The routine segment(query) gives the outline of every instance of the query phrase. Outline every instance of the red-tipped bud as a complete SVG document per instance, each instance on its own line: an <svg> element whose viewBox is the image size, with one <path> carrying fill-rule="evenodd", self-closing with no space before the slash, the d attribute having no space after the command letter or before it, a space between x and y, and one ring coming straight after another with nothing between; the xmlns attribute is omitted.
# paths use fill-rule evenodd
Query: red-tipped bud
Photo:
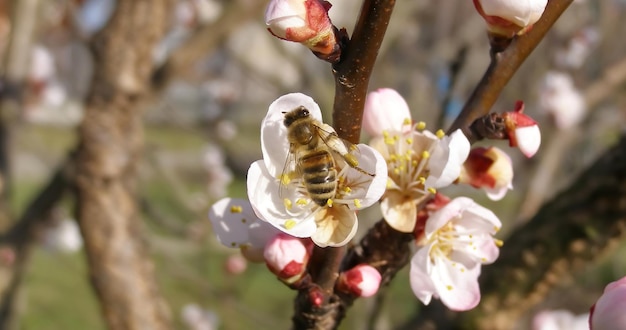
<svg viewBox="0 0 626 330"><path fill-rule="evenodd" d="M340 274L337 284L338 290L347 293L349 293L355 296L364 297L369 297L374 295L378 291L381 281L381 274L373 267L362 263L347 271Z"/></svg>
<svg viewBox="0 0 626 330"><path fill-rule="evenodd" d="M458 182L469 184L476 188L481 188L485 190L489 198L493 200L499 200L503 198L508 189L512 189L513 169L511 158L503 151L495 147L483 148L485 147L479 147L471 150L461 172Z"/></svg>
<svg viewBox="0 0 626 330"><path fill-rule="evenodd" d="M478 12L485 20L488 26L488 31L492 34L507 38L511 38L516 35L520 35L528 31L539 19L542 15L547 4L547 0L529 0L525 1L513 0L473 0L475 6Z"/></svg>
<svg viewBox="0 0 626 330"><path fill-rule="evenodd" d="M269 31L275 36L285 40L302 43L314 52L319 54L330 55L337 51L339 46L335 36L335 30L328 15L328 11L331 5L327 1L319 0L272 0L266 9L265 20Z"/></svg>
<svg viewBox="0 0 626 330"><path fill-rule="evenodd" d="M264 252L264 256L266 264L270 271L276 275L279 279L288 284L296 283L305 273L307 264L311 253L312 245L298 238L282 233L277 235L267 243Z"/></svg>
<svg viewBox="0 0 626 330"><path fill-rule="evenodd" d="M519 148L526 157L530 158L537 152L541 143L541 134L537 123L530 117L523 113L524 107L524 103L521 101L517 101L515 111L502 114L503 119L504 119L510 146Z"/></svg>

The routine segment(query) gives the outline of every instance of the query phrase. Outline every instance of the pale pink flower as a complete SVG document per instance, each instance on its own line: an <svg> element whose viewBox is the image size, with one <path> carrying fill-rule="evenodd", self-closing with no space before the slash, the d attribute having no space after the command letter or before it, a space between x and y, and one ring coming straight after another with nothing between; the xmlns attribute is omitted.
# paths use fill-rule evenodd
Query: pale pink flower
<svg viewBox="0 0 626 330"><path fill-rule="evenodd" d="M426 124L422 123L411 124L411 117L402 117L409 114L404 102L400 100L401 96L388 90L376 94L365 110L364 117L372 119L382 117L397 110L397 114L389 116L388 120L381 120L371 127L380 131L371 133L375 137L370 141L370 145L381 153L387 162L388 176L387 189L381 203L381 209L384 217L391 227L402 232L412 232L415 226L417 213L417 206L435 194L437 189L448 186L457 179L461 171L461 167L468 155L470 146L469 142L459 129L447 137L441 130L434 134L424 128Z"/></svg>
<svg viewBox="0 0 626 330"><path fill-rule="evenodd" d="M234 254L227 257L224 267L227 273L233 275L238 275L244 272L247 268L247 259L240 254Z"/></svg>
<svg viewBox="0 0 626 330"><path fill-rule="evenodd" d="M626 329L626 277L623 278L608 284L605 289L603 294L591 309L589 320L591 330L603 330Z"/></svg>
<svg viewBox="0 0 626 330"><path fill-rule="evenodd" d="M525 32L535 23L539 20L543 13L547 4L548 0L473 0L474 4L477 10L487 23L489 32L507 37L512 37L516 34L521 34Z"/></svg>
<svg viewBox="0 0 626 330"><path fill-rule="evenodd" d="M458 182L469 184L476 188L482 188L490 199L495 200L499 200L503 198L508 190L513 189L512 183L513 177L513 167L511 158L503 151L496 147L478 147L472 149L468 157L463 166Z"/></svg>
<svg viewBox="0 0 626 330"><path fill-rule="evenodd" d="M567 310L544 310L534 316L532 324L532 330L589 330L589 322L588 324L589 314L576 315Z"/></svg>
<svg viewBox="0 0 626 330"><path fill-rule="evenodd" d="M369 297L374 295L378 290L382 279L381 275L373 266L362 264L354 267L347 271L340 273L337 283L338 290L348 293L358 297Z"/></svg>
<svg viewBox="0 0 626 330"><path fill-rule="evenodd" d="M359 168L375 176L366 175L347 165L336 152L332 152L337 170L337 185L335 197L322 207L314 202L304 185L304 181L295 161L290 161L290 144L287 138L287 129L284 123L285 113L302 106L308 110L311 117L319 123L326 132L334 132L331 126L323 123L319 106L308 96L298 93L283 95L271 104L267 114L262 123L261 138L263 159L252 164L248 172L247 181L248 196L257 214L262 218L280 230L290 235L303 238L310 237L319 247L346 245L355 234L358 225L356 211L376 203L384 193L387 176L387 169L385 161L377 151L364 144L357 145L358 151L355 155ZM340 143L336 147L346 148Z"/></svg>
<svg viewBox="0 0 626 330"><path fill-rule="evenodd" d="M571 76L565 73L557 72L548 72L545 77L539 91L539 103L540 109L552 117L557 128L562 129L566 129L577 126L583 119L586 113L586 106L583 95L575 88L573 80Z"/></svg>
<svg viewBox="0 0 626 330"><path fill-rule="evenodd" d="M482 264L492 263L499 255L498 246L501 242L491 237L500 229L501 223L493 212L477 204L469 198L459 196L437 211L431 214L425 225L423 236L417 243L419 248L412 259L410 269L410 281L413 292L424 304L429 304L433 296L440 299L449 309L457 311L465 311L473 308L480 302L480 292L478 280Z"/></svg>

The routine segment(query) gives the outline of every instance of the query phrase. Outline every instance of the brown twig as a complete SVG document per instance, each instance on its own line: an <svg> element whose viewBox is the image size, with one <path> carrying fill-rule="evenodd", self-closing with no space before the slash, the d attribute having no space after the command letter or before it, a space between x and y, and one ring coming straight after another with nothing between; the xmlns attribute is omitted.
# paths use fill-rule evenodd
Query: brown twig
<svg viewBox="0 0 626 330"><path fill-rule="evenodd" d="M333 110L333 125L340 137L354 143L358 143L360 135L362 114L369 81L373 68L395 4L395 0L365 0L363 4L351 41L346 41L340 61L333 66L333 72L335 76L335 100ZM311 291L305 288L301 289L296 297L294 321L294 327L299 328L332 329L337 327L343 316L339 311L338 296L332 294L341 263L346 251L346 246L337 248L315 249L310 263L310 271L314 282L324 295L324 301L322 306L314 306L311 302Z"/></svg>
<svg viewBox="0 0 626 330"><path fill-rule="evenodd" d="M491 52L491 63L459 115L448 130L448 134L457 129L462 129L467 138L473 143L478 139L469 128L470 124L478 118L488 113L502 91L518 69L543 38L552 26L573 0L550 0L541 18L533 27L531 31L521 36L516 37L503 52Z"/></svg>

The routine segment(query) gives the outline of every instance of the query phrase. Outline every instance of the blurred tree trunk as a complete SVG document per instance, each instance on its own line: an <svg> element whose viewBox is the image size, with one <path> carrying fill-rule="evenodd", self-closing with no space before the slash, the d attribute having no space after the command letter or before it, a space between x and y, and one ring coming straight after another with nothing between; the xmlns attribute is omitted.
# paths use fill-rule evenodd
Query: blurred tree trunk
<svg viewBox="0 0 626 330"><path fill-rule="evenodd" d="M95 59L95 73L86 104L85 117L79 129L80 141L76 157L76 174L77 216L85 242L91 280L100 301L105 320L110 329L171 329L170 312L157 287L153 263L150 259L143 240L137 193L137 176L143 143L141 107L147 96L149 78L153 68L151 51L164 34L173 1L129 0L118 0L116 11L105 29L95 36L91 44Z"/></svg>

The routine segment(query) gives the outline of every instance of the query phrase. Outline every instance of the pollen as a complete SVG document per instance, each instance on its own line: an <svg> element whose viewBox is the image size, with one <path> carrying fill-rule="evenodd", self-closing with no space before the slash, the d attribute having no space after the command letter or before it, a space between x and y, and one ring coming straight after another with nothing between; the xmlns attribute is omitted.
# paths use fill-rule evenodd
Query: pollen
<svg viewBox="0 0 626 330"><path fill-rule="evenodd" d="M430 187L431 188L427 188L427 191L432 194L436 194L437 192L438 191L434 188Z"/></svg>
<svg viewBox="0 0 626 330"><path fill-rule="evenodd" d="M418 179L418 180L421 184L425 184L426 180L427 179L423 176L420 176Z"/></svg>
<svg viewBox="0 0 626 330"><path fill-rule="evenodd" d="M230 212L233 213L242 213L243 209L242 210L242 206L237 205L233 205L232 207L231 205Z"/></svg>
<svg viewBox="0 0 626 330"><path fill-rule="evenodd" d="M423 151L422 154L422 159L426 159L430 158L430 153L427 151Z"/></svg>
<svg viewBox="0 0 626 330"><path fill-rule="evenodd" d="M405 118L403 122L403 125L411 125L411 119L409 118Z"/></svg>
<svg viewBox="0 0 626 330"><path fill-rule="evenodd" d="M306 199L300 198L296 200L296 204L300 206L303 206L308 204L308 201Z"/></svg>
<svg viewBox="0 0 626 330"><path fill-rule="evenodd" d="M452 291L453 290L453 286L449 285L447 285L446 288L448 291Z"/></svg>
<svg viewBox="0 0 626 330"><path fill-rule="evenodd" d="M421 121L417 123L416 128L419 130L424 130L426 127L426 123L422 121Z"/></svg>
<svg viewBox="0 0 626 330"><path fill-rule="evenodd" d="M407 144L412 145L413 143L413 139L411 138L407 138L406 141Z"/></svg>
<svg viewBox="0 0 626 330"><path fill-rule="evenodd" d="M287 210L291 210L292 206L292 201L290 199L286 198L283 200L284 204L284 205Z"/></svg>
<svg viewBox="0 0 626 330"><path fill-rule="evenodd" d="M495 246L502 247L504 243L503 242L503 241L498 239L494 239L494 243L497 245Z"/></svg>
<svg viewBox="0 0 626 330"><path fill-rule="evenodd" d="M351 191L351 188L346 186L346 187L343 188L344 193L347 194L351 193L352 189Z"/></svg>
<svg viewBox="0 0 626 330"><path fill-rule="evenodd" d="M327 206L329 207L333 207L333 203L334 203L332 199L328 199L326 203Z"/></svg>
<svg viewBox="0 0 626 330"><path fill-rule="evenodd" d="M289 219L285 221L284 225L287 230L289 230L291 229L297 224L295 220L293 219Z"/></svg>
<svg viewBox="0 0 626 330"><path fill-rule="evenodd" d="M358 199L354 199L354 203L355 207L360 208L362 207L361 201Z"/></svg>
<svg viewBox="0 0 626 330"><path fill-rule="evenodd" d="M279 178L281 184L284 185L288 185L291 181L291 176L288 174L282 173Z"/></svg>
<svg viewBox="0 0 626 330"><path fill-rule="evenodd" d="M443 130L439 129L440 130L437 130L435 134L436 134L436 136L440 139L444 137L445 136L445 132Z"/></svg>

